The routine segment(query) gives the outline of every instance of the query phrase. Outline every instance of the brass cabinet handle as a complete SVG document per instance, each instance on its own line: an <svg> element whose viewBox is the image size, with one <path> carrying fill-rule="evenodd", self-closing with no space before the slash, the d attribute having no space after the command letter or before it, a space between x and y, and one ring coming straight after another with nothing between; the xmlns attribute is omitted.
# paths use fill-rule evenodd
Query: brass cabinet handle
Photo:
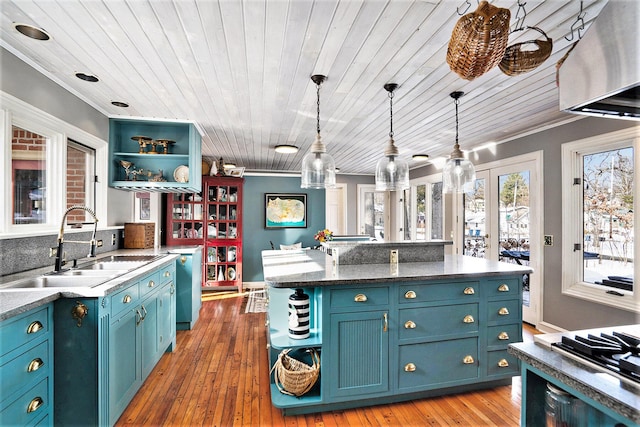
<svg viewBox="0 0 640 427"><path fill-rule="evenodd" d="M475 363L475 362L474 358L470 355L468 355L463 358L463 363L466 364L471 364Z"/></svg>
<svg viewBox="0 0 640 427"><path fill-rule="evenodd" d="M143 318L142 314L139 309L136 309L136 325L140 325L141 321L142 323Z"/></svg>
<svg viewBox="0 0 640 427"><path fill-rule="evenodd" d="M36 371L41 368L44 364L43 360L40 358L34 358L29 364L27 370L27 372L32 372Z"/></svg>
<svg viewBox="0 0 640 427"><path fill-rule="evenodd" d="M466 295L474 295L475 293L475 291L473 287L466 287L463 292Z"/></svg>
<svg viewBox="0 0 640 427"><path fill-rule="evenodd" d="M409 320L404 323L405 330L406 329L415 329L416 327L416 323L410 320Z"/></svg>
<svg viewBox="0 0 640 427"><path fill-rule="evenodd" d="M507 315L509 315L509 310L505 307L503 307L499 309L498 314L502 316Z"/></svg>
<svg viewBox="0 0 640 427"><path fill-rule="evenodd" d="M123 297L123 303L126 304L131 303L132 299L131 295L128 294Z"/></svg>
<svg viewBox="0 0 640 427"><path fill-rule="evenodd" d="M187 260L187 257L183 255L180 259L180 260L182 264L182 265L186 265L185 264Z"/></svg>
<svg viewBox="0 0 640 427"><path fill-rule="evenodd" d="M498 291L501 292L509 292L509 286L506 284L502 284L498 287Z"/></svg>
<svg viewBox="0 0 640 427"><path fill-rule="evenodd" d="M71 309L72 317L76 320L76 324L77 328L82 326L83 318L88 315L88 307L84 304L78 301L76 301L76 305Z"/></svg>
<svg viewBox="0 0 640 427"><path fill-rule="evenodd" d="M36 397L32 399L27 408L27 413L31 413L39 409L44 403L43 399L40 397Z"/></svg>
<svg viewBox="0 0 640 427"><path fill-rule="evenodd" d="M407 372L414 372L416 369L416 365L413 363L409 363L404 366L404 371Z"/></svg>
<svg viewBox="0 0 640 427"><path fill-rule="evenodd" d="M509 364L507 360L503 358L504 359L499 360L497 364L499 367L504 368L509 366Z"/></svg>
<svg viewBox="0 0 640 427"><path fill-rule="evenodd" d="M41 322L37 321L33 321L28 327L27 330L27 334L32 334L36 333L42 329L43 329L43 326Z"/></svg>
<svg viewBox="0 0 640 427"><path fill-rule="evenodd" d="M387 332L388 330L388 317L387 313L384 313L383 316L383 332Z"/></svg>
<svg viewBox="0 0 640 427"><path fill-rule="evenodd" d="M164 277L169 277L171 276L171 272L167 270L167 271L164 272Z"/></svg>
<svg viewBox="0 0 640 427"><path fill-rule="evenodd" d="M357 302L366 302L368 299L366 295L364 294L358 294L354 297L354 301Z"/></svg>
<svg viewBox="0 0 640 427"><path fill-rule="evenodd" d="M472 315L467 315L463 318L463 322L466 323L474 323L475 321Z"/></svg>
<svg viewBox="0 0 640 427"><path fill-rule="evenodd" d="M507 332L505 331L498 333L498 339L501 340L509 340L509 336Z"/></svg>
<svg viewBox="0 0 640 427"><path fill-rule="evenodd" d="M141 308L144 314L141 319L141 321L144 321L145 320L148 313L145 307L143 306L145 305L141 305Z"/></svg>
<svg viewBox="0 0 640 427"><path fill-rule="evenodd" d="M406 300L407 299L415 299L417 296L415 291L409 290L411 291L407 291L404 296Z"/></svg>
<svg viewBox="0 0 640 427"><path fill-rule="evenodd" d="M155 282L152 280L151 279L148 283L148 287L151 288L153 288L155 286Z"/></svg>
<svg viewBox="0 0 640 427"><path fill-rule="evenodd" d="M170 287L170 293L172 296L175 292L175 285L172 283Z"/></svg>

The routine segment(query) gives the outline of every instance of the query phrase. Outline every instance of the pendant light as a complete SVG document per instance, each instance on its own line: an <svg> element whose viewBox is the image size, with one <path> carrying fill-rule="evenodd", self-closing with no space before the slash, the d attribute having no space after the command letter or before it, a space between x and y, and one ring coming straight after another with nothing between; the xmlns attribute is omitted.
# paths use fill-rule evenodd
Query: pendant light
<svg viewBox="0 0 640 427"><path fill-rule="evenodd" d="M384 89L388 91L388 95L390 102L390 128L388 144L384 152L384 157L377 162L375 175L376 191L397 191L406 189L410 187L409 180L409 169L408 162L402 159L398 158L399 153L393 138L394 134L393 129L393 92L399 86L394 83L389 83L384 85Z"/></svg>
<svg viewBox="0 0 640 427"><path fill-rule="evenodd" d="M320 127L320 86L326 80L326 76L322 75L312 75L311 80L316 84L317 90L317 133L315 141L312 145L309 153L305 155L302 162L301 179L301 188L322 189L336 187L336 175L334 159L330 155L326 153L325 145L321 142Z"/></svg>
<svg viewBox="0 0 640 427"><path fill-rule="evenodd" d="M456 122L456 131L455 144L452 152L443 169L443 193L453 193L472 192L475 182L475 169L473 163L464 157L458 142L458 110L459 98L463 96L465 92L455 91L449 95L455 100Z"/></svg>

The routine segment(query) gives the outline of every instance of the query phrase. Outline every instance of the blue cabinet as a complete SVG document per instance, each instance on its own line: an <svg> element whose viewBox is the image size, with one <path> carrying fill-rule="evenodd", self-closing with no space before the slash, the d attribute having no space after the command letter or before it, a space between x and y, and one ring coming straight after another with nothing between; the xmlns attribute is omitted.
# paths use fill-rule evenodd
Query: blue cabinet
<svg viewBox="0 0 640 427"><path fill-rule="evenodd" d="M48 304L6 320L0 323L0 426L19 425L29 426L51 424L53 409L53 367L54 361L53 344L53 304Z"/></svg>
<svg viewBox="0 0 640 427"><path fill-rule="evenodd" d="M54 353L58 356L55 365L55 392L58 397L55 402L54 420L57 425L86 425L109 426L115 423L164 352L175 347L176 334L175 317L175 261L172 260L141 278L131 282L115 293L97 298L60 299L55 302L55 334L57 338ZM87 314L80 325L70 314L79 303L87 307Z"/></svg>
<svg viewBox="0 0 640 427"><path fill-rule="evenodd" d="M171 249L171 252L181 254L176 263L176 321L178 330L187 330L192 329L199 317L199 313L201 306L202 264L202 250L200 246L195 250L189 250Z"/></svg>
<svg viewBox="0 0 640 427"><path fill-rule="evenodd" d="M272 403L288 414L294 414L386 403L437 395L443 390L464 392L473 389L508 384L512 377L519 374L519 360L507 353L508 343L522 341L521 282L520 274L511 276L445 279L410 282L308 287L303 288L311 298L311 336L304 340L293 340L287 337L287 297L293 289L269 288L268 332L270 349L270 367L275 361L278 353L285 348L317 348L321 355L320 387L299 398L284 397L272 383Z"/></svg>
<svg viewBox="0 0 640 427"><path fill-rule="evenodd" d="M201 191L202 181L201 137L193 123L185 122L170 122L117 118L111 118L109 124L109 186L125 190L188 193L197 193ZM140 137L147 137L141 145ZM127 169L122 165L128 165Z"/></svg>

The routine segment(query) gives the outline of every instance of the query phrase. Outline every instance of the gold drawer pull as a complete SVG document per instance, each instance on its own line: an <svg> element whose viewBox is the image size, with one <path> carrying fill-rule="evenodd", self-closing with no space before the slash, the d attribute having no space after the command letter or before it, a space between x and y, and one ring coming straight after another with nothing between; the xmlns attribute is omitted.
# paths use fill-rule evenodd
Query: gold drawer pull
<svg viewBox="0 0 640 427"><path fill-rule="evenodd" d="M358 294L354 297L354 301L357 302L366 302L368 299L366 295L364 294Z"/></svg>
<svg viewBox="0 0 640 427"><path fill-rule="evenodd" d="M471 364L475 363L475 362L474 358L470 355L468 355L463 358L463 363L466 364Z"/></svg>
<svg viewBox="0 0 640 427"><path fill-rule="evenodd" d="M466 323L474 323L475 321L472 315L467 315L463 318L463 322Z"/></svg>
<svg viewBox="0 0 640 427"><path fill-rule="evenodd" d="M416 323L410 320L409 320L404 323L405 330L406 329L415 329L416 327Z"/></svg>
<svg viewBox="0 0 640 427"><path fill-rule="evenodd" d="M153 288L155 286L155 282L151 280L151 281L148 282L148 286L149 288Z"/></svg>
<svg viewBox="0 0 640 427"><path fill-rule="evenodd" d="M497 365L502 368L508 367L509 366L509 362L505 359L504 358L500 360L499 361Z"/></svg>
<svg viewBox="0 0 640 427"><path fill-rule="evenodd" d="M126 304L131 303L132 299L132 297L128 294L123 297L123 303Z"/></svg>
<svg viewBox="0 0 640 427"><path fill-rule="evenodd" d="M509 310L505 307L503 307L499 309L498 314L502 316L509 315Z"/></svg>
<svg viewBox="0 0 640 427"><path fill-rule="evenodd" d="M27 334L31 334L36 333L42 329L43 329L43 326L41 322L37 321L33 321L28 327L27 330Z"/></svg>
<svg viewBox="0 0 640 427"><path fill-rule="evenodd" d="M407 291L404 296L406 300L407 299L415 299L417 296L415 292L416 291L409 290L411 291Z"/></svg>
<svg viewBox="0 0 640 427"><path fill-rule="evenodd" d="M27 410L27 414L35 411L39 409L44 403L43 399L40 397L34 397L36 398L32 399L28 406Z"/></svg>
<svg viewBox="0 0 640 427"><path fill-rule="evenodd" d="M475 293L475 291L473 287L466 287L463 292L466 295L474 295Z"/></svg>
<svg viewBox="0 0 640 427"><path fill-rule="evenodd" d="M165 271L164 273L164 277L169 277L171 276L171 272L169 271Z"/></svg>
<svg viewBox="0 0 640 427"><path fill-rule="evenodd" d="M416 365L412 363L409 363L404 366L404 371L407 372L414 372L416 369Z"/></svg>
<svg viewBox="0 0 640 427"><path fill-rule="evenodd" d="M506 284L502 284L498 287L498 291L501 292L509 292L509 286Z"/></svg>
<svg viewBox="0 0 640 427"><path fill-rule="evenodd" d="M185 266L186 260L187 262L187 258L186 256L182 256L180 259L180 260L183 266L184 264ZM169 272L164 273L166 274Z"/></svg>
<svg viewBox="0 0 640 427"><path fill-rule="evenodd" d="M32 372L36 371L41 368L44 364L44 363L41 358L34 358L29 364L27 370L27 372Z"/></svg>
<svg viewBox="0 0 640 427"><path fill-rule="evenodd" d="M509 340L509 336L507 332L505 331L502 332L498 334L498 339L501 340Z"/></svg>

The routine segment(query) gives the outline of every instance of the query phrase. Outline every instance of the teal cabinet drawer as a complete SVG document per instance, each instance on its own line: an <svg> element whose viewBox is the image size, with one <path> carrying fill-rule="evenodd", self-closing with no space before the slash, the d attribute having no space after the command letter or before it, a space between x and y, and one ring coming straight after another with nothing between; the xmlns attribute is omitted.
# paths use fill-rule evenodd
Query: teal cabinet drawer
<svg viewBox="0 0 640 427"><path fill-rule="evenodd" d="M176 275L176 267L175 263L166 266L160 269L158 273L160 277L159 280L160 280L160 284L165 284L174 280L174 278Z"/></svg>
<svg viewBox="0 0 640 427"><path fill-rule="evenodd" d="M520 342L522 339L521 335L522 331L522 324L509 324L505 325L492 326L487 328L487 345L489 350L499 347L506 347L509 343Z"/></svg>
<svg viewBox="0 0 640 427"><path fill-rule="evenodd" d="M45 378L31 389L26 392L0 410L0 425L6 426L21 425L29 425L37 422L39 418L47 414L50 408L49 384L50 378Z"/></svg>
<svg viewBox="0 0 640 427"><path fill-rule="evenodd" d="M486 281L486 295L489 297L495 297L518 296L521 290L520 281L518 278L510 277L508 278L494 279L490 279Z"/></svg>
<svg viewBox="0 0 640 427"><path fill-rule="evenodd" d="M487 376L491 377L500 376L512 376L520 374L520 367L519 360L514 356L508 353L506 349L504 350L492 351L488 352L487 365Z"/></svg>
<svg viewBox="0 0 640 427"><path fill-rule="evenodd" d="M464 282L444 283L406 285L398 286L398 300L400 304L420 302L424 302L450 300L455 300L462 302L467 300L474 301L479 299L479 282L475 281Z"/></svg>
<svg viewBox="0 0 640 427"><path fill-rule="evenodd" d="M330 293L330 305L331 309L342 308L347 308L355 310L366 310L374 306L388 305L389 301L389 291L387 287L371 288L363 287L361 288L332 289Z"/></svg>
<svg viewBox="0 0 640 427"><path fill-rule="evenodd" d="M157 271L141 279L139 283L140 295L140 299L144 299L147 295L161 287L161 272Z"/></svg>
<svg viewBox="0 0 640 427"><path fill-rule="evenodd" d="M478 338L468 338L399 346L398 384L400 389L422 389L438 385L474 379L479 377L478 355Z"/></svg>
<svg viewBox="0 0 640 427"><path fill-rule="evenodd" d="M478 303L473 303L469 304L449 305L414 308L406 308L399 310L399 340L416 339L422 339L426 338L468 333L472 334L477 333L479 329L478 322Z"/></svg>
<svg viewBox="0 0 640 427"><path fill-rule="evenodd" d="M112 315L114 318L118 316L125 311L133 308L137 306L140 299L138 282L133 284L115 294L111 298L111 305Z"/></svg>
<svg viewBox="0 0 640 427"><path fill-rule="evenodd" d="M500 301L491 301L487 303L488 317L488 325L513 323L521 320L521 302L517 299L512 300Z"/></svg>
<svg viewBox="0 0 640 427"><path fill-rule="evenodd" d="M46 335L50 329L50 319L52 315L51 306L46 306L39 310L2 322L0 326L0 348L3 355L12 350L19 347L24 344Z"/></svg>
<svg viewBox="0 0 640 427"><path fill-rule="evenodd" d="M0 366L0 376L2 384L0 388L0 402L19 388L31 383L34 383L47 376L52 368L52 362L49 358L49 341L47 340Z"/></svg>

